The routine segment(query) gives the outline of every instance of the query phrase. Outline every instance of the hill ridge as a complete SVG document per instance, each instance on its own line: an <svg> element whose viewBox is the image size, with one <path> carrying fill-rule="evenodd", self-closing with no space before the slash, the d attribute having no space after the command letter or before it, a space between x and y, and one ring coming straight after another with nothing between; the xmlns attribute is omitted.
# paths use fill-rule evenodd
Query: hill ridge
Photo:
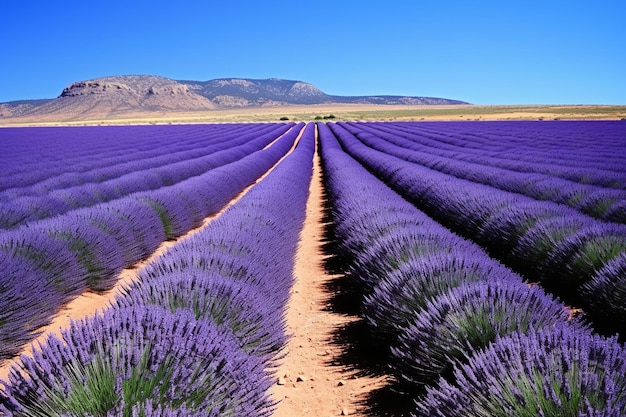
<svg viewBox="0 0 626 417"><path fill-rule="evenodd" d="M433 97L384 95L370 96L349 96L329 95L314 85L303 81L276 78L260 79L229 77L204 81L184 80L177 80L155 75L116 75L74 82L64 88L60 95L54 99L24 100L0 103L0 118L27 117L46 119L62 118L80 120L95 117L119 117L132 112L194 112L236 108L320 104L375 104L434 105L469 104L462 101Z"/></svg>

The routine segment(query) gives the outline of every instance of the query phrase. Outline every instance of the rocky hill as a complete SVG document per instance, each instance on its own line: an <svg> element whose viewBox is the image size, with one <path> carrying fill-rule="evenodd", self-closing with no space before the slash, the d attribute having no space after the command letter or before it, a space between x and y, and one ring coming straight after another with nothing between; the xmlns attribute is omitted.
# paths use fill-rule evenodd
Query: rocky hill
<svg viewBox="0 0 626 417"><path fill-rule="evenodd" d="M191 90L200 95L207 98L221 107L236 107L259 106L294 104L317 104L331 102L331 98L316 87L307 83L273 78L264 80L230 78L226 79L217 79L204 82L196 81L178 81L189 86Z"/></svg>
<svg viewBox="0 0 626 417"><path fill-rule="evenodd" d="M313 85L305 82L272 78L262 80L235 78L217 79L206 81L179 81L157 76L141 75L107 77L73 83L64 89L57 98L48 100L35 100L0 103L0 120L15 117L46 120L84 120L96 118L122 117L129 114L183 112L193 112L245 107L347 103L370 104L402 104L421 105L468 104L461 101L441 98L397 96L338 96L328 95Z"/></svg>

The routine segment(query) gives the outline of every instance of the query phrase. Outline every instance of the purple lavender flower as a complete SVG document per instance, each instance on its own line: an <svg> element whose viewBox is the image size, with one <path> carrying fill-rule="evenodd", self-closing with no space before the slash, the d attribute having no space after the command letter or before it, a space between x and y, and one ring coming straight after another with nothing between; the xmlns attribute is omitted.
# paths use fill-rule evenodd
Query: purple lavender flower
<svg viewBox="0 0 626 417"><path fill-rule="evenodd" d="M564 285L571 289L576 290L582 285L590 280L593 275L613 259L626 252L626 225L608 224L591 224L572 234L558 244L549 256L548 267L554 272L558 271L560 276L559 284Z"/></svg>
<svg viewBox="0 0 626 417"><path fill-rule="evenodd" d="M417 259L402 266L379 281L370 294L365 297L363 303L363 315L375 335L393 341L412 319L426 307L431 299L463 283L485 280L489 278L498 280L515 279L515 275L495 262L486 262L487 257L465 256L463 252L437 254Z"/></svg>
<svg viewBox="0 0 626 417"><path fill-rule="evenodd" d="M167 308L174 312L180 309L187 309L193 312L197 319L210 321L230 329L238 340L244 351L269 360L279 352L286 341L284 320L282 312L284 307L276 301L263 295L257 286L230 278L205 274L195 270L187 270L183 272L168 274L136 282L124 290L124 294L116 297L114 305L118 307L128 307L136 305L156 305Z"/></svg>
<svg viewBox="0 0 626 417"><path fill-rule="evenodd" d="M547 264L552 253L558 245L561 242L587 225L586 219L579 217L565 217L557 216L536 222L517 242L511 251L512 257L518 259L519 263L524 263L528 265L527 269L536 276L541 277L552 275L552 271L549 271Z"/></svg>
<svg viewBox="0 0 626 417"><path fill-rule="evenodd" d="M599 416L618 417L623 416L626 409L626 379L626 349L613 338L608 339L568 326L531 330L525 335L518 333L499 339L489 347L469 358L468 363L455 369L454 373L455 383L450 383L441 378L437 387L429 389L426 396L417 402L415 416L500 416L504 417L527 416Z"/></svg>
<svg viewBox="0 0 626 417"><path fill-rule="evenodd" d="M614 204L609 208L607 210L604 214L602 218L606 221L616 222L617 223L626 224L626 198Z"/></svg>
<svg viewBox="0 0 626 417"><path fill-rule="evenodd" d="M599 270L590 281L583 285L580 291L585 310L592 315L597 326L608 332L619 332L622 338L626 337L626 253L622 253Z"/></svg>
<svg viewBox="0 0 626 417"><path fill-rule="evenodd" d="M103 291L111 288L117 280L117 276L124 266L121 248L115 239L100 228L73 216L61 216L37 223L36 228L42 232L48 234L57 240L65 243L69 249L77 254L77 259L87 268L87 274L84 278L88 287L97 291Z"/></svg>
<svg viewBox="0 0 626 417"><path fill-rule="evenodd" d="M131 198L127 198L74 212L75 216L100 228L108 234L114 237L120 246L126 267L130 266L151 255L166 238L161 222L158 216L153 210Z"/></svg>
<svg viewBox="0 0 626 417"><path fill-rule="evenodd" d="M441 377L450 378L455 364L465 363L471 353L486 347L499 336L504 336L516 331L522 332L543 327L550 327L557 323L567 323L569 316L564 305L545 294L538 286L530 287L521 281L488 279L484 281L464 283L429 301L424 309L411 318L399 336L398 341L392 348L391 370L394 375L411 390L419 391L420 387L431 384Z"/></svg>
<svg viewBox="0 0 626 417"><path fill-rule="evenodd" d="M49 323L57 308L68 295L63 294L46 273L29 260L0 250L0 263L3 267L3 277L0 281L0 293L2 297L0 301L0 360L8 359L19 353L23 345L27 343L30 339L39 334L38 329Z"/></svg>
<svg viewBox="0 0 626 417"><path fill-rule="evenodd" d="M229 330L218 328L214 323L196 319L192 311L180 310L175 313L160 307L134 306L130 308L110 309L90 319L73 323L71 328L63 333L63 342L52 335L31 358L23 356L21 368L13 368L4 389L4 398L0 399L0 410L18 415L50 410L55 414L66 412L76 415L94 414L100 415L116 408L124 398L123 415L130 415L132 408L152 401L152 405L173 409L182 406L189 410L239 415L244 411L261 416L271 412L273 404L265 392L271 383L259 359L242 352Z"/></svg>
<svg viewBox="0 0 626 417"><path fill-rule="evenodd" d="M23 228L21 229L0 234L0 251L11 255L4 259L8 260L12 257L23 259L37 271L46 277L46 281L40 284L45 287L52 287L66 301L81 293L86 287L87 266L79 260L77 252L72 250L64 241L59 241L43 231L38 229ZM17 283L20 279L20 270L7 267L7 271L14 273L9 279L4 279L5 286L9 281Z"/></svg>

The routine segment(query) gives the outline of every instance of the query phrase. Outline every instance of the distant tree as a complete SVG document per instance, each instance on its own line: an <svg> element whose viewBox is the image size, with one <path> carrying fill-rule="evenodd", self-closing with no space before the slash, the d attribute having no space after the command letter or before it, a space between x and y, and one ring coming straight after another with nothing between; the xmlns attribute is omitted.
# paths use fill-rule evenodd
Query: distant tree
<svg viewBox="0 0 626 417"><path fill-rule="evenodd" d="M283 116L278 120L283 121L288 121L289 119L288 117L284 116Z"/></svg>

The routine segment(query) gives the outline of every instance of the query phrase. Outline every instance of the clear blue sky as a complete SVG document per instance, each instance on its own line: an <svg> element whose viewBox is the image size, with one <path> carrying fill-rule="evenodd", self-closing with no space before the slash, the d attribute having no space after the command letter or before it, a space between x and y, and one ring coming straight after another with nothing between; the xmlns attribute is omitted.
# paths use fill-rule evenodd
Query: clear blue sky
<svg viewBox="0 0 626 417"><path fill-rule="evenodd" d="M274 77L311 82L329 94L342 95L392 94L430 96L458 99L478 104L626 104L626 1L589 0L535 1L424 1L420 0L350 1L177 1L87 1L3 0L0 4L0 101L56 97L71 82L111 75L140 74L158 75L176 79L205 80L226 77L266 78Z"/></svg>

